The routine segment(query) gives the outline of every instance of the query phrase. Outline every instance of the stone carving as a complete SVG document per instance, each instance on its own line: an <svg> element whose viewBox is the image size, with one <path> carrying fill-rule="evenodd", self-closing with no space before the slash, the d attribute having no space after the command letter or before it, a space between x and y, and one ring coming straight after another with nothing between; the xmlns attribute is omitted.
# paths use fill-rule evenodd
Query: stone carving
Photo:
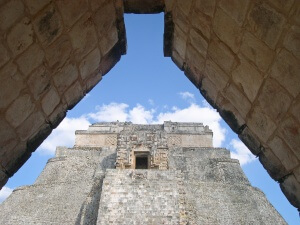
<svg viewBox="0 0 300 225"><path fill-rule="evenodd" d="M117 145L117 137L115 136L108 136L107 138L106 136L105 143L107 145Z"/></svg>
<svg viewBox="0 0 300 225"><path fill-rule="evenodd" d="M168 139L168 144L172 146L180 146L182 142L182 138L179 136L170 136Z"/></svg>

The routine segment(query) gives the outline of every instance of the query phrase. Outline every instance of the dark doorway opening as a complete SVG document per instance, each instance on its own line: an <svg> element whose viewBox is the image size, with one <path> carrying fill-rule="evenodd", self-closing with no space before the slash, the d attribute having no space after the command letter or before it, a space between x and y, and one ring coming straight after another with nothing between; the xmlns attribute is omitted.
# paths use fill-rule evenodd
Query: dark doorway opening
<svg viewBox="0 0 300 225"><path fill-rule="evenodd" d="M136 156L136 169L148 169L148 156Z"/></svg>

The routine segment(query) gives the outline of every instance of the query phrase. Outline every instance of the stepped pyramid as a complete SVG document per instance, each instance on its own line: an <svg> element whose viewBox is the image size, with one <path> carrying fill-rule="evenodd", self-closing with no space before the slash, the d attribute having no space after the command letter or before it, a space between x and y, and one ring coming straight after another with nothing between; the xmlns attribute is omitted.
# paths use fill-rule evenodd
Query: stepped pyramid
<svg viewBox="0 0 300 225"><path fill-rule="evenodd" d="M183 123L165 122L161 125L139 125L128 122L113 122L92 124L86 131L76 131L76 139L74 148L58 147L54 158L50 159L41 174L33 185L17 188L7 200L0 205L0 224L6 225L55 224L118 225L122 224L135 225L154 225L167 224L171 225L226 224L287 224L269 202L260 190L251 186L240 166L238 160L230 158L230 152L223 148L214 148L212 144L213 133L209 128L200 123Z"/></svg>

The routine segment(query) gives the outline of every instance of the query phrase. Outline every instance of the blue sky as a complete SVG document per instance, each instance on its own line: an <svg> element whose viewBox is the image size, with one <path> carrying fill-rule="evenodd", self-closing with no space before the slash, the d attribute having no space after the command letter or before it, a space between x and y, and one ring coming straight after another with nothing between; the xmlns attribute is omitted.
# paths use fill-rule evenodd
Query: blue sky
<svg viewBox="0 0 300 225"><path fill-rule="evenodd" d="M39 148L21 169L14 175L0 192L0 202L4 200L12 190L18 186L32 184L43 169L48 159L54 156L55 147L59 145L72 147L74 143L74 130L79 129L86 129L90 123L105 121L131 121L135 123L161 123L167 120L171 120L175 122L202 122L214 130L214 147L225 147L231 151L233 157L239 159L245 173L253 186L260 188L266 195L271 203L289 224L300 224L297 210L290 205L281 191L278 184L271 179L259 162L239 140L214 109L212 109L193 85L169 58L163 58L163 14L156 15L125 15L125 19L128 47L127 53L121 60L102 80L75 108L68 112L67 117Z"/></svg>

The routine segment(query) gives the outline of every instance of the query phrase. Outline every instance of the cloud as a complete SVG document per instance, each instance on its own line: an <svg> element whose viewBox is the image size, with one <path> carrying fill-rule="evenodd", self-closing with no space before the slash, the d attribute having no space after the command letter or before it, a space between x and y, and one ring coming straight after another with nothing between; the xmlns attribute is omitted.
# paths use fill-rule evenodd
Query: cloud
<svg viewBox="0 0 300 225"><path fill-rule="evenodd" d="M225 139L226 129L220 126L221 117L220 116L214 109L206 107L202 107L196 104L191 104L189 107L181 109L174 107L173 106L172 111L161 113L157 116L157 120L153 122L156 123L163 123L164 121L168 121L170 120L176 122L201 122L205 125L207 125L213 130L214 136L213 143L215 147L220 147Z"/></svg>
<svg viewBox="0 0 300 225"><path fill-rule="evenodd" d="M181 92L178 94L182 97L181 98L190 102L195 102L195 98L194 94L193 94L189 92Z"/></svg>
<svg viewBox="0 0 300 225"><path fill-rule="evenodd" d="M151 123L153 119L153 113L156 112L152 109L153 110L146 110L142 105L138 104L137 105L137 106L133 108L133 109L129 111L128 117L129 121L130 121L137 124L144 124Z"/></svg>
<svg viewBox="0 0 300 225"><path fill-rule="evenodd" d="M0 203L2 203L12 192L14 190L8 187L4 186L0 191Z"/></svg>
<svg viewBox="0 0 300 225"><path fill-rule="evenodd" d="M233 147L233 151L231 151L231 157L240 161L241 166L245 165L255 160L256 160L256 158L250 151L241 141L236 139L232 139L229 145Z"/></svg>
<svg viewBox="0 0 300 225"><path fill-rule="evenodd" d="M99 121L105 122L118 121L116 120L122 121L126 121L128 118L128 114L127 110L129 106L127 104L123 103L117 103L113 102L107 105L103 104L102 106L96 106L96 108L97 112L88 114L88 117L93 119L96 121L101 122Z"/></svg>
<svg viewBox="0 0 300 225"><path fill-rule="evenodd" d="M89 120L84 116L77 118L70 118L66 117L61 123L51 134L42 144L38 149L37 151L40 153L53 155L57 146L64 146L71 147L74 145L75 139L75 131L78 130L86 130L90 124Z"/></svg>

